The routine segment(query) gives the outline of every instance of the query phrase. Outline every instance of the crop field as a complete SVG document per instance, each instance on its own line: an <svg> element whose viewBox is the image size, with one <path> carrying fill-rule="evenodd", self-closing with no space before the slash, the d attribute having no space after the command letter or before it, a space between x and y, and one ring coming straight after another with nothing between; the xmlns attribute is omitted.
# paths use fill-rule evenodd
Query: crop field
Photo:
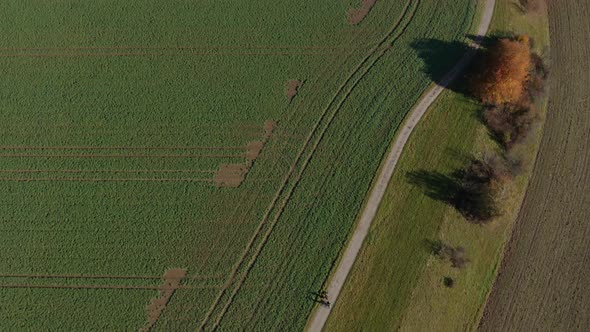
<svg viewBox="0 0 590 332"><path fill-rule="evenodd" d="M551 43L551 70L552 74L547 121L533 177L497 280L492 292L479 329L483 331L535 330L586 331L590 325L590 287L588 239L590 235L590 149L590 116L588 112L590 84L589 40L590 28L588 21L590 5L587 1L575 0L561 3L550 1L549 16Z"/></svg>
<svg viewBox="0 0 590 332"><path fill-rule="evenodd" d="M315 304L311 293L320 290L344 244L384 154L402 119L432 81L415 46L421 40L454 41L465 37L475 13L473 0L362 1L358 0L246 1L129 0L63 1L9 0L0 2L0 200L0 316L5 330L237 330L301 330Z"/></svg>

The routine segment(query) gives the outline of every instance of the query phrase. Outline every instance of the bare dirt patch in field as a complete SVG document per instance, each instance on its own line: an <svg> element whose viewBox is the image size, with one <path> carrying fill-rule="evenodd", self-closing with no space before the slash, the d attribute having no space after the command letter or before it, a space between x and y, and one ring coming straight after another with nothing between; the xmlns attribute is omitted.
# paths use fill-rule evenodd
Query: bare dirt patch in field
<svg viewBox="0 0 590 332"><path fill-rule="evenodd" d="M250 160L255 160L259 155L264 145L265 144L261 141L252 141L254 142L250 142L247 146L246 158Z"/></svg>
<svg viewBox="0 0 590 332"><path fill-rule="evenodd" d="M355 9L351 9L348 13L348 19L350 24L355 25L356 25L362 22L369 13L373 7L376 3L377 0L363 0L361 8Z"/></svg>
<svg viewBox="0 0 590 332"><path fill-rule="evenodd" d="M254 164L256 159L257 159L265 145L272 135L277 125L276 121L269 120L264 123L264 131L262 139L259 141L250 142L247 147L246 158L246 162L242 164L238 163L228 164L222 164L213 179L214 183L219 187L227 187L234 188L239 187Z"/></svg>
<svg viewBox="0 0 590 332"><path fill-rule="evenodd" d="M150 331L152 327L156 324L163 311L175 292L179 287L182 281L186 276L187 272L185 269L177 268L167 270L164 276L165 283L160 292L160 296L152 300L147 308L148 312L148 324L140 331L145 332Z"/></svg>
<svg viewBox="0 0 590 332"><path fill-rule="evenodd" d="M302 85L304 81L298 80L291 80L287 82L287 97L289 102L290 102L295 98L298 93L299 89Z"/></svg>
<svg viewBox="0 0 590 332"><path fill-rule="evenodd" d="M222 164L214 178L215 183L219 187L239 187L244 179L248 169L246 164Z"/></svg>

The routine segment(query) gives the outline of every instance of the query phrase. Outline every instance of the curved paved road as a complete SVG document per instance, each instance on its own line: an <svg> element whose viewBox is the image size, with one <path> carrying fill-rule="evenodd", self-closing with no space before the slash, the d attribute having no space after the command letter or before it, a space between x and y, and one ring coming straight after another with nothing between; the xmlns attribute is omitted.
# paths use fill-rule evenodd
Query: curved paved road
<svg viewBox="0 0 590 332"><path fill-rule="evenodd" d="M357 226L329 283L327 290L330 302L334 305L348 275L351 270L372 222L401 155L410 135L422 117L437 98L445 89L466 67L471 61L475 52L471 51L464 55L458 63L445 77L440 84L430 89L415 108L411 111L403 127L396 138L382 168L375 185L372 190L363 212L358 222ZM308 325L308 332L318 332L322 330L333 307L321 307L317 308L314 316ZM478 29L477 36L484 36L489 29L495 6L495 0L485 0L483 16Z"/></svg>

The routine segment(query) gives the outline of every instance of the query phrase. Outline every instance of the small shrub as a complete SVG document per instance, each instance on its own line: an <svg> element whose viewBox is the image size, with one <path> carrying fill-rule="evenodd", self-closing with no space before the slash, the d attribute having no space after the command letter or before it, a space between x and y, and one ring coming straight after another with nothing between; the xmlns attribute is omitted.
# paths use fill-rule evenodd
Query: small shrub
<svg viewBox="0 0 590 332"><path fill-rule="evenodd" d="M448 288L453 288L455 283L453 278L449 277L444 277L443 280L443 284Z"/></svg>
<svg viewBox="0 0 590 332"><path fill-rule="evenodd" d="M432 243L432 253L436 256L441 259L447 259L451 257L454 250L455 249L451 246L443 242L443 241L438 240L433 242Z"/></svg>
<svg viewBox="0 0 590 332"><path fill-rule="evenodd" d="M468 220L477 223L482 223L487 222L494 218L498 213L494 196L494 192L497 187L496 183L499 179L497 174L492 165L484 160L480 160L474 159L466 168L460 171L456 175L459 185L453 201L455 208Z"/></svg>
<svg viewBox="0 0 590 332"><path fill-rule="evenodd" d="M493 106L488 107L483 113L483 118L492 136L505 150L510 151L515 145L523 142L528 138L534 123L538 119L535 104L539 97L545 94L547 80L549 72L543 58L531 51L533 41L526 36L511 42L522 44L517 47L513 45L509 47L516 49L511 51L490 51L488 58L507 56L512 60L487 61L481 75L476 79L475 86L476 93L483 102ZM502 95L502 89L507 89L511 86L515 87L515 82L520 82L513 95ZM494 52L519 54L511 58L507 55L494 55ZM528 55L522 50L516 50L528 44ZM527 56L529 63L525 65L524 59L513 60ZM504 47L504 38L495 47ZM508 69L502 69L506 62L515 62L507 66ZM501 82L503 80L507 80L513 83L507 85ZM526 75L521 71L525 67L529 68ZM498 73L507 70L502 74Z"/></svg>
<svg viewBox="0 0 590 332"><path fill-rule="evenodd" d="M513 106L504 105L504 106L489 108L484 112L484 120L488 129L492 135L506 150L510 150L514 145L523 141L529 134L534 123L537 118L534 106L516 108Z"/></svg>
<svg viewBox="0 0 590 332"><path fill-rule="evenodd" d="M452 246L439 240L434 242L432 246L433 250L433 254L440 259L450 261L453 268L457 268L461 269L465 267L469 261L467 257L466 251L463 247L459 247L455 248Z"/></svg>
<svg viewBox="0 0 590 332"><path fill-rule="evenodd" d="M545 62L542 57L535 53L532 53L531 56L532 66L531 71L529 75L530 78L526 87L528 94L531 103L539 97L545 94L546 90L546 82L548 78L549 74L549 70Z"/></svg>
<svg viewBox="0 0 590 332"><path fill-rule="evenodd" d="M454 249L450 258L451 263L452 267L461 269L465 267L469 261L465 250L463 247L459 247L455 249Z"/></svg>

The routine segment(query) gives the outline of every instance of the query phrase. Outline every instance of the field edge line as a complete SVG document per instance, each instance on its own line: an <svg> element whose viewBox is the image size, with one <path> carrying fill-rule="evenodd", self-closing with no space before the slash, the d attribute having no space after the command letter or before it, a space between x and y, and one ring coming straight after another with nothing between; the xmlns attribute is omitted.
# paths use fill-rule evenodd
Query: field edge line
<svg viewBox="0 0 590 332"><path fill-rule="evenodd" d="M386 45L391 37L394 39L388 44L392 44L401 36L412 21L415 14L420 3L420 0L416 0L415 2L409 1L404 9L404 13L371 52L350 75L348 79L342 84L320 117L309 136L302 149L302 154L297 157L287 177L284 182L285 186L280 189L281 192L285 191L286 186L290 181L290 177L295 170L297 164L301 159L305 150L308 146L315 135L317 130L320 130L317 141L311 147L312 150L304 161L286 197L282 202L277 211L275 217L272 221L267 232L263 235L263 239L239 281L229 300L224 306L214 324L213 331L217 330L222 319L252 268L276 224L298 183L309 162L312 158L324 135L333 120L354 89L358 84L387 51ZM321 123L327 115L326 125L322 128L320 128ZM335 107L334 111L328 116L331 107ZM268 212L275 210L273 205ZM262 225L268 224L268 220L265 220ZM345 91L348 84L352 86ZM340 102L336 100L341 96ZM407 23L403 24L407 18ZM356 80L355 76L360 76ZM411 6L414 2L415 6Z"/></svg>
<svg viewBox="0 0 590 332"><path fill-rule="evenodd" d="M337 260L336 270L329 276L328 291L332 303L331 307L317 307L311 315L305 330L311 332L321 332L335 304L347 278L361 249L390 180L394 173L396 165L401 157L403 150L413 131L421 119L431 107L445 89L466 67L471 61L476 53L468 51L443 79L439 84L434 84L426 91L406 117L400 126L401 130L394 139L379 170L375 181L363 206L362 212L357 220L356 226L345 247L342 255ZM483 14L478 30L478 34L481 38L488 32L495 8L496 0L485 0Z"/></svg>
<svg viewBox="0 0 590 332"><path fill-rule="evenodd" d="M320 127L332 107L338 103L339 96L343 93L345 94L344 101L349 93L344 93L345 88L370 60L396 31L403 22L406 17L412 4L412 0L408 0L401 16L386 33L384 37L378 42L349 75L347 79L339 86L337 91L332 97L307 136L305 141L283 181L279 189L275 195L270 205L266 210L260 223L241 256L240 260L236 263L225 285L208 311L199 328L202 332L208 324L213 313L218 306L221 299L225 294L238 273L253 246L256 239L260 237L263 227L268 224L268 219L276 207L277 202L288 188L291 177L295 172L297 165L302 159L304 154ZM221 315L217 318L213 328L215 330L228 306L224 305ZM355 82L352 87L354 87L359 82ZM232 298L236 295L232 293L230 297ZM278 216L281 213L279 208ZM313 156L313 149L311 154Z"/></svg>

